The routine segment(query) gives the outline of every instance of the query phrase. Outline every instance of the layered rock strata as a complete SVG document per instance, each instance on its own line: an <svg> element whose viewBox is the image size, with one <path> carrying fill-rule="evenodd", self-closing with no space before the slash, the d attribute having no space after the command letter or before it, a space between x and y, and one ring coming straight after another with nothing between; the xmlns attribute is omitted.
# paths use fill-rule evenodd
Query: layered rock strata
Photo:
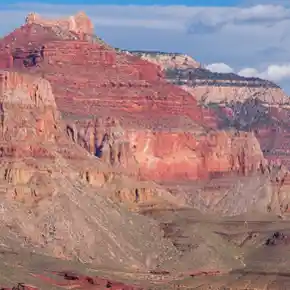
<svg viewBox="0 0 290 290"><path fill-rule="evenodd" d="M245 154L249 161L245 166L241 156L244 144L255 144L254 136L248 134L238 137L232 132L216 132L217 120L213 110L201 108L192 96L177 86L170 84L164 79L163 70L159 67L134 55L118 52L101 44L64 37L50 28L29 23L3 39L0 46L7 53L14 53L19 46L25 54L13 63L13 67L43 76L51 82L56 96L56 101L68 125L68 130L74 141L88 149L93 154L100 157L114 165L119 165L129 172L134 172L143 179L168 180L205 178L215 171L226 172L231 171L248 172L260 167L264 159L256 145ZM32 65L25 65L29 43L32 43L40 56ZM109 115L115 121L110 124L98 125L99 121L106 123ZM242 143L235 140L243 139ZM214 131L206 136L210 130Z"/></svg>
<svg viewBox="0 0 290 290"><path fill-rule="evenodd" d="M144 269L155 266L168 258L178 254L172 245L162 238L162 234L156 225L146 218L132 214L113 203L109 196L114 197L114 189L104 183L114 183L116 195L120 186L120 193L124 188L125 177L120 176L107 165L91 155L81 147L71 142L64 132L65 127L61 120L55 102L50 84L44 79L12 72L1 71L0 77L1 129L0 136L1 168L0 172L1 184L1 209L0 213L1 225L1 243L6 244L7 240L12 237L26 248L39 252L66 259L78 259L84 262L91 262L97 265L109 265L113 263L115 267L124 267ZM132 186L135 182L128 178L127 182ZM151 259L152 263L147 265L146 259ZM139 194L142 200L142 189ZM132 190L134 197L136 189ZM127 190L128 196L131 190Z"/></svg>
<svg viewBox="0 0 290 290"><path fill-rule="evenodd" d="M136 179L179 182L180 181L206 179L225 174L233 173L241 176L248 176L265 171L266 164L258 142L253 133L239 133L234 130L216 131L218 127L227 128L221 124L221 118L215 108L200 106L192 96L176 86L168 83L159 67L134 55L118 53L113 49L99 44L72 38L70 34L56 34L54 29L33 24L22 27L3 39L0 46L5 53L14 52L19 45L25 53L29 39L38 50L44 48L36 65L28 66L21 66L21 59L13 64L13 69L24 70L33 75L41 75L50 80L56 95L56 100L66 124L65 131L70 140L84 148L90 153L103 161L111 168ZM121 178L105 178L100 184L105 184L105 180L112 180L111 185L113 189L106 193L119 201L127 201L131 205L142 201L150 204L168 201L178 204L176 199L153 184L145 183L141 186L135 186L135 182L128 182ZM97 183L90 173L83 171L82 178L92 184Z"/></svg>
<svg viewBox="0 0 290 290"><path fill-rule="evenodd" d="M215 73L201 67L193 68L190 64L181 68L173 68L168 60L168 67L164 66L164 73L167 80L171 83L178 85L193 96L201 106L211 108L215 113L218 119L218 127L223 129L234 128L238 130L249 131L253 131L261 144L261 148L267 159L274 162L284 164L289 168L290 161L287 142L289 133L287 120L289 113L289 98L279 86L272 82L256 78L247 78L231 73ZM153 52L151 56L153 60L147 59L153 62L157 62L158 58ZM138 52L139 56L146 52Z"/></svg>
<svg viewBox="0 0 290 290"><path fill-rule="evenodd" d="M200 102L204 104L213 103L227 103L232 101L237 102L243 102L250 98L257 98L262 101L272 105L290 103L285 93L279 86L272 82L258 78L245 77L232 73L223 73L211 72L189 56L181 54L174 54L158 52L134 51L130 51L133 55L137 55L141 58L158 65L162 68L166 79L171 83L178 85L191 94Z"/></svg>

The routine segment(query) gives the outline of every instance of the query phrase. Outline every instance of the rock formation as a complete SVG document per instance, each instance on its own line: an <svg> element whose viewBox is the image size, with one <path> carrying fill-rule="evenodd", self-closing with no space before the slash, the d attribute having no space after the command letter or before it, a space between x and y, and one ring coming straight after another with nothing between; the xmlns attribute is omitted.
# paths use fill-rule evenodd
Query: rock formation
<svg viewBox="0 0 290 290"><path fill-rule="evenodd" d="M177 254L172 246L166 241L162 242L162 237L156 225L141 216L135 216L113 204L106 191L114 191L110 186L104 187L105 182L110 183L110 174L114 173L107 165L102 163L79 146L70 141L66 136L60 115L57 109L50 84L44 79L12 72L2 71L0 75L1 129L0 135L1 149L1 210L0 214L1 224L1 243L6 244L10 236L14 235L16 241L23 244L26 249L33 249L57 257L69 259L80 259L81 261L104 265L110 261L116 259L115 266L146 268L146 250L149 255L156 255L163 259ZM119 182L122 190L122 180L125 176L119 176ZM136 251L129 252L129 247L135 247ZM132 186L133 182L128 179L128 183ZM142 190L140 190L140 199L142 199ZM123 228L121 235L119 228ZM146 239L146 245L142 242Z"/></svg>
<svg viewBox="0 0 290 290"><path fill-rule="evenodd" d="M261 148L268 160L283 164L290 168L290 161L287 142L289 133L287 120L289 115L289 98L281 88L272 82L256 78L247 78L231 73L215 73L201 67L194 67L190 64L179 67L172 67L169 59L168 66L164 65L163 73L168 81L173 84L178 85L193 96L203 108L209 108L214 111L213 115L217 117L218 128L226 129L229 128L246 131L253 131L261 144ZM153 57L147 60L155 63L157 58L154 53L147 53ZM141 57L145 52L135 53ZM158 54L163 56L163 53Z"/></svg>
<svg viewBox="0 0 290 290"><path fill-rule="evenodd" d="M272 104L288 104L288 98L281 88L273 87L269 86L261 87L252 85L250 81L246 81L246 82L226 84L216 85L205 84L203 85L197 85L193 87L186 85L182 85L183 89L192 94L202 103L208 104L209 103L219 103L223 104L229 102L244 102L249 99L256 98L264 102Z"/></svg>
<svg viewBox="0 0 290 290"><path fill-rule="evenodd" d="M263 166L264 160L259 144L254 136L250 134L242 134L238 136L234 133L223 132L211 133L205 136L197 136L191 133L175 133L161 132L155 133L147 132L142 134L138 133L133 133L129 135L129 140L131 140L131 144L137 144L134 153L135 158L140 165L140 172L142 177L151 180L153 179L161 181L172 180L192 180L208 178L217 172L238 172L244 175L258 170Z"/></svg>
<svg viewBox="0 0 290 290"><path fill-rule="evenodd" d="M172 180L192 180L208 178L213 174L217 172L235 172L244 175L255 172L265 165L265 161L258 142L252 133L244 133L238 134L234 132L226 132L224 131L207 133L201 131L193 132L178 132L174 133L162 130L156 131L147 130L125 129L121 127L119 122L108 120L105 123L102 119L89 123L84 131L84 125L76 126L74 135L79 137L76 138L69 134L73 140L93 154L100 158L111 165L123 168L129 174L136 175L145 180L155 180L159 181Z"/></svg>
<svg viewBox="0 0 290 290"><path fill-rule="evenodd" d="M41 27L31 24L18 29L3 39L0 46L9 48L13 56L18 44L26 52L30 40L34 41L36 49L43 49L38 54L44 56L36 61L36 65L22 65L18 62L14 61L14 67L28 70L30 73L42 75L50 81L56 96L56 101L68 125L72 139L89 150L93 154L110 161L111 165L117 165L123 167L129 172L140 173L140 178L154 180L166 180L207 178L214 171L226 172L233 170L240 172L248 172L260 167L263 158L257 146L255 151L247 152L249 162L242 165L236 161L244 143L234 142L234 138L240 138L231 133L215 132L211 133L209 138L201 135L207 135L209 131L217 129L217 120L211 109L204 109L199 106L194 98L188 93L174 85L168 83L164 78L162 69L157 66L134 55L122 53L98 43L63 38L53 30L48 31L46 27ZM116 125L107 124L100 130L98 122L107 123L108 116L112 116ZM251 144L253 137L245 134L242 138L246 144ZM217 153L222 146L227 146L221 153ZM11 39L17 40L11 46ZM218 140L216 144L209 139ZM165 148L163 140L167 140ZM22 57L23 62L28 60Z"/></svg>
<svg viewBox="0 0 290 290"><path fill-rule="evenodd" d="M66 21L44 21L31 14L26 24L0 41L0 76L0 164L1 193L0 206L0 259L6 262L0 265L0 286L34 289L49 289L53 286L99 289L103 287L114 289L163 289L190 288L217 289L228 286L232 289L243 289L261 284L261 290L275 282L257 280L262 276L274 276L278 285L285 283L280 274L283 268L278 261L288 268L285 250L289 242L286 223L280 224L279 219L286 218L289 213L289 174L287 168L276 162L266 161L261 150L268 143L269 128L283 128L286 137L288 112L283 98L270 102L266 95L260 98L216 102L196 101L195 96L167 80L173 65L175 70L187 71L179 62L170 64L168 69L132 54L117 51L97 38L84 36L90 31ZM195 85L206 81L208 86L242 86L246 80L248 86L279 89L274 84L257 79L242 79L235 75L213 75L200 68L190 68L197 76ZM271 148L288 145L277 138ZM82 269L78 274L62 270L67 268ZM209 73L209 79L203 79L205 73ZM134 280L139 287L130 286ZM113 280L125 282L117 284Z"/></svg>
<svg viewBox="0 0 290 290"><path fill-rule="evenodd" d="M64 30L67 30L72 31L78 34L87 34L92 35L94 31L94 28L92 22L84 12L79 12L79 13L66 19L51 20L43 18L38 14L36 13L30 13L26 18L26 23L29 24L38 24L44 26L52 27L53 26L59 27Z"/></svg>
<svg viewBox="0 0 290 290"><path fill-rule="evenodd" d="M221 116L214 107L199 105L192 95L172 84L168 83L164 76L164 71L157 66L134 55L118 52L111 48L100 43L75 39L69 34L58 34L56 30L34 24L26 25L4 38L0 44L3 52L14 55L19 46L25 54L31 41L40 56L36 65L26 66L20 63L28 58L24 57L13 63L13 69L24 70L31 75L42 75L51 82L59 108L66 124L64 130L70 141L86 149L90 154L99 158L114 171L127 176L125 179L111 173L103 176L90 170L82 170L80 174L83 180L92 185L106 186L108 196L131 207L140 203L155 204L184 204L187 195L178 195L178 199L164 189L144 181L172 182L177 183L183 181L208 180L215 176L223 176L231 173L242 177L263 174L268 165L262 154L260 145L252 132L239 132L235 130L217 131L218 127L227 128L221 121ZM231 207L224 211L220 207L219 212L231 214L240 212ZM188 203L199 208L198 200L187 200ZM269 198L278 191L270 191ZM261 210L266 211L267 206L262 206ZM229 204L234 199L230 194ZM264 81L264 85L275 86ZM199 69L199 73L204 73L204 69ZM283 207L288 204L287 197ZM135 181L144 180L142 184ZM253 85L257 80L252 79ZM231 118L231 111L227 112ZM236 76L237 81L242 80Z"/></svg>
<svg viewBox="0 0 290 290"><path fill-rule="evenodd" d="M137 56L143 59L153 63L159 66L164 71L165 71L169 69L181 69L196 68L200 68L201 64L199 63L194 59L190 56L182 54L176 53L153 52L151 51L124 51L122 52L126 52Z"/></svg>
<svg viewBox="0 0 290 290"><path fill-rule="evenodd" d="M243 102L250 98L256 98L264 102L272 104L284 104L289 102L287 97L280 87L275 84L275 83L257 78L248 78L237 75L233 73L215 73L203 68L196 68L192 69L190 65L186 68L182 69L168 69L165 74L167 79L172 83L179 85L194 96L199 101L206 104L211 103L219 103L224 104L232 101L236 102L238 101Z"/></svg>
<svg viewBox="0 0 290 290"><path fill-rule="evenodd" d="M100 43L94 43L73 38L70 34L60 34L50 28L30 24L22 27L3 39L0 45L5 53L15 55L18 46L26 53L30 39L41 56L35 66L21 66L21 61L28 59L19 57L19 61L14 60L13 68L24 69L31 74L41 75L51 81L56 96L56 100L66 123L65 131L71 140L102 160L110 166L137 179L164 181L172 181L206 179L216 175L234 172L242 176L247 176L262 170L266 164L258 142L252 133L237 133L233 131L216 131L217 127L228 128L221 123L221 116L227 116L223 113L219 114L215 108L200 106L190 94L166 81L163 70L147 61L141 59L135 55L117 52L113 49ZM133 204L135 200L152 201L156 191L146 185L143 189L131 187L129 191L115 187L113 196L118 200L126 200ZM257 80L264 86L271 86L276 88L274 84L250 78L253 86L258 86ZM205 71L201 68L195 70L200 79L205 77ZM232 76L231 82L245 81L243 77ZM209 74L210 79L218 78L222 80L225 76ZM93 182L94 178L88 177L84 171L82 177ZM229 117L232 111L228 111ZM139 192L143 192L140 198Z"/></svg>
<svg viewBox="0 0 290 290"><path fill-rule="evenodd" d="M169 82L180 86L195 97L199 102L206 103L224 103L234 101L238 101L243 102L249 98L257 98L264 102L272 104L282 104L289 103L288 98L279 86L271 82L257 78L251 78L243 77L233 73L218 73L212 72L202 67L203 66L190 56L178 53L171 53L144 51L127 51L127 53L132 54L160 66L164 73L166 78Z"/></svg>
<svg viewBox="0 0 290 290"><path fill-rule="evenodd" d="M231 255L225 254L214 254L211 249L214 245L209 243L201 249L182 251L169 239L165 237L155 221L147 217L130 213L114 201L122 202L130 196L130 187L134 186L134 203L150 201L154 206L158 198L166 202L166 197L174 208L178 208L177 199L164 190L158 193L158 186L150 197L144 189L136 187L139 183L122 172L103 162L72 141L65 132L66 128L57 109L50 84L47 80L31 75L20 74L16 72L2 71L0 75L1 131L0 137L1 149L1 209L0 213L1 227L0 244L9 247L16 247L19 252L22 246L27 250L65 260L78 260L83 263L92 263L93 267L101 267L120 270L145 272L149 271L177 271L181 273L191 271L212 271L217 264L192 265L189 260L207 251L216 257L222 271L228 271L233 267L238 267L242 264ZM198 235L196 239L206 239L207 232Z"/></svg>

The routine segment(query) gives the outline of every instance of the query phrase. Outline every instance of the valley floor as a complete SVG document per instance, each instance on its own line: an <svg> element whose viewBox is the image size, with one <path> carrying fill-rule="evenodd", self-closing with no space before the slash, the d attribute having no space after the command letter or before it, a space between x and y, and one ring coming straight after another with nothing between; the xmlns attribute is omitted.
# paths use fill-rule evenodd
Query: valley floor
<svg viewBox="0 0 290 290"><path fill-rule="evenodd" d="M1 245L0 285L10 287L18 285L18 289L122 289L126 290L149 289L230 289L234 290L251 289L290 289L290 276L285 269L289 269L290 263L287 257L290 250L290 221L264 216L248 217L248 222L244 221L245 217L229 219L213 219L196 216L193 211L184 209L179 211L169 210L162 211L158 210L147 210L144 214L148 215L159 221L160 225L163 229L166 237L172 240L177 247L186 256L193 250L198 256L198 264L207 266L200 271L196 270L196 261L186 261L186 257L180 257L188 263L190 269L190 262L194 271L180 272L176 271L168 272L160 270L146 273L121 271L117 269L96 269L84 264L60 260L28 252L20 247L10 247ZM214 248L210 257L208 251L199 251L200 245L193 245L197 237L204 239L203 244ZM223 259L230 263L233 269L218 268L215 259L219 260L223 254ZM22 288L17 283L25 283L25 285L34 285L29 288ZM235 258L240 264L233 261L231 257ZM114 283L109 281L119 281L122 283ZM217 249L221 252L216 255Z"/></svg>

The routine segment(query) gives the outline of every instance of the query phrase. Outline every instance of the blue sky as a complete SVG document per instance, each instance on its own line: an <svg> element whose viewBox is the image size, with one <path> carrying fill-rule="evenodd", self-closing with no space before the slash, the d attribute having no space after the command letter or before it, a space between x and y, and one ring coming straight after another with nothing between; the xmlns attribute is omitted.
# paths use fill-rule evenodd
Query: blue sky
<svg viewBox="0 0 290 290"><path fill-rule="evenodd" d="M8 0L0 2L0 34L4 35L23 24L26 15L30 12L36 12L47 18L67 17L81 10L86 12L94 24L96 34L113 46L126 49L141 50L154 50L185 53L196 59L212 70L223 72L233 72L246 76L257 76L271 80L281 85L290 95L290 0L171 0L141 0L137 1L123 0L88 0L84 1L78 0Z"/></svg>
<svg viewBox="0 0 290 290"><path fill-rule="evenodd" d="M55 4L69 4L67 5L76 4L84 4L82 3L98 5L100 4L107 5L112 5L110 4L117 5L176 5L199 6L232 6L238 4L242 0L177 0L141 0L137 1L131 0L84 0L86 1L80 0L43 0L38 2L46 3ZM25 2L25 1L13 0L6 0L5 3L8 4L14 3ZM26 1L27 2L36 2L38 1L33 0L31 1Z"/></svg>

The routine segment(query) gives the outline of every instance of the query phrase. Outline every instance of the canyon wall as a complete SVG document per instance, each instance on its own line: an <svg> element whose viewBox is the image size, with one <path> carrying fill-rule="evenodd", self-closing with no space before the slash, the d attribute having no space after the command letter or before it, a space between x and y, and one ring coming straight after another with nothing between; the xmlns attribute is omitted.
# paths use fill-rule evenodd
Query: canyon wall
<svg viewBox="0 0 290 290"><path fill-rule="evenodd" d="M245 134L239 137L230 132L217 132L217 118L212 110L200 107L195 99L183 89L170 83L164 78L163 69L135 55L123 53L97 43L63 38L53 30L48 31L46 27L32 26L35 24L29 24L15 31L2 40L2 45L15 54L18 41L24 53L28 46L24 44L31 39L44 51L36 52L40 55L35 64L21 66L19 62L24 62L28 57L18 58L18 62L14 61L13 67L26 70L33 74L42 75L51 82L56 97L56 101L68 125L70 134L75 142L89 150L89 152L107 161L111 165L121 167L129 174L134 174L142 179L159 180L170 180L207 178L213 173L234 171L247 173L257 169L264 162L259 146L255 146L255 137L250 134ZM11 38L16 39L11 47ZM246 145L252 143L253 149ZM244 163L243 154L248 161ZM112 121L106 121L109 115ZM106 124L100 126L100 121Z"/></svg>
<svg viewBox="0 0 290 290"><path fill-rule="evenodd" d="M261 148L267 159L278 164L283 164L289 168L290 164L290 158L288 146L289 136L289 98L283 90L275 83L257 78L247 78L231 73L215 73L201 67L193 68L189 65L188 67L178 68L164 68L163 72L168 82L179 86L187 92L191 94L203 108L210 108L217 119L217 127L223 129L234 129L254 132L261 145ZM170 57L170 54L161 54Z"/></svg>
<svg viewBox="0 0 290 290"><path fill-rule="evenodd" d="M134 198L132 202L137 203L148 196L142 184L91 155L85 150L72 142L65 132L65 125L61 120L49 82L41 78L16 72L0 71L1 130L0 135L1 168L0 172L1 186L1 232L6 234L0 236L1 243L13 235L13 243L20 243L27 249L65 259L78 259L84 262L91 262L96 265L105 265L133 269L141 269L152 268L171 257L175 257L178 253L172 244L162 238L162 234L155 223L149 219L129 213L126 209L117 205L116 201L121 202L130 196L130 188ZM165 191L152 186L152 200L167 194Z"/></svg>
<svg viewBox="0 0 290 290"><path fill-rule="evenodd" d="M137 277L148 285L166 288L169 283L174 288L178 279L188 282L188 277L207 289L209 276L231 273L227 284L222 276L215 280L216 285L250 285L244 272L260 269L256 263L268 263L265 253L272 247L276 255L281 245L287 246L287 236L279 232L269 235L269 231L275 230L273 222L288 215L290 200L290 173L280 162L265 159L261 148L270 143L269 150L282 148L287 154L287 129L289 117L287 106L283 100L251 97L250 99L226 96L217 101L200 98L176 85L174 80L169 80L163 64L155 64L136 55L118 51L98 40L86 39L79 27L74 33L70 24L62 21L44 21L30 14L26 24L0 41L0 71L0 221L0 254L5 270L0 278L14 283L16 279L30 277L25 282L43 279L52 284L70 287L128 289L136 288L93 277L92 271L131 281ZM204 80L199 74L209 73L200 68L193 68L199 77L189 80L190 86L239 87L247 86L255 89L279 89L275 84L255 79L244 79L231 75L212 75ZM54 282L52 277L58 274L52 268L76 267L76 260L80 261L79 268L88 267L86 275L64 272ZM182 58L171 60L170 68L184 65ZM264 222L244 222L250 218L262 217ZM283 249L277 256L280 262L285 253ZM196 276L207 276L201 284ZM19 283L17 287L37 288ZM234 273L238 274L236 281L231 280ZM177 81L180 87L183 82L181 76ZM268 270L277 269L275 262ZM237 216L230 220L222 216Z"/></svg>
<svg viewBox="0 0 290 290"><path fill-rule="evenodd" d="M101 128L99 119L96 123L91 121L84 134L83 125L73 134L79 137L77 142L92 153L113 166L117 166L123 168L129 174L135 175L144 180L168 181L195 180L208 178L215 173L225 173L235 172L242 175L247 175L261 170L266 164L258 142L253 133L240 133L223 131L199 134L196 132L169 132L165 130L158 131L134 129L121 127L119 122L102 122ZM77 140L73 136L72 140Z"/></svg>
<svg viewBox="0 0 290 290"><path fill-rule="evenodd" d="M264 174L267 164L255 135L251 132L238 132L225 126L220 130L221 124L220 117L215 109L199 104L192 95L180 87L168 82L163 70L158 66L134 55L117 51L110 47L104 47L101 43L63 37L52 29L33 24L29 24L17 29L1 41L0 46L6 48L5 52L13 54L19 45L24 53L20 55L17 61L13 61L12 69L25 71L31 75L43 76L51 83L56 103L60 110L65 124L64 131L71 142L84 148L91 156L110 168L110 174L95 178L91 170L82 170L81 176L85 182L92 184L96 183L107 188L107 194L115 200L128 203L129 207L144 202L154 204L177 204L181 197L176 198L163 188L158 187L146 180L154 180L160 182L172 182L208 180L214 177L232 174L236 176L250 176L254 174ZM25 65L30 38L41 49L36 64ZM13 43L10 39L17 39ZM123 174L126 178L119 178ZM204 73L202 69L197 70ZM119 172L119 176L114 172Z"/></svg>

